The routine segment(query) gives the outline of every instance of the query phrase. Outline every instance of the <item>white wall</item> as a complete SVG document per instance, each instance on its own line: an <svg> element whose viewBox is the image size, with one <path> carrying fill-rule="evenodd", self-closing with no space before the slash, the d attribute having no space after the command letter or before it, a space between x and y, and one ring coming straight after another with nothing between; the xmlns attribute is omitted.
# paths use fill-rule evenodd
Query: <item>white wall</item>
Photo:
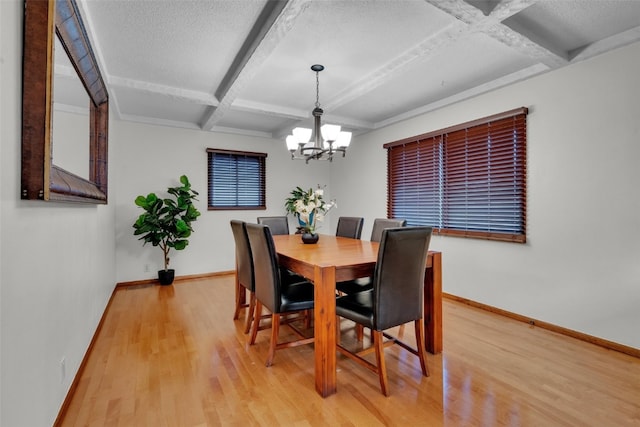
<svg viewBox="0 0 640 427"><path fill-rule="evenodd" d="M1 375L0 425L10 427L32 427L52 425L102 315L115 284L115 205L92 206L20 200L21 94L21 69L23 2L15 1L0 1L0 183L0 317ZM60 364L65 358L66 374L63 380ZM115 201L115 192L111 186L110 197Z"/></svg>
<svg viewBox="0 0 640 427"><path fill-rule="evenodd" d="M528 222L527 245L435 236L430 247L443 252L443 287L446 292L632 347L640 348L640 311L638 307L640 300L640 168L637 163L640 156L640 42L591 60L576 64L356 138L346 158L332 165L331 185L344 211L362 213L366 218L363 236L369 236L374 217L386 217L386 153L382 144L523 106L528 107Z"/></svg>
<svg viewBox="0 0 640 427"><path fill-rule="evenodd" d="M115 145L117 154L112 164L115 168L114 177L118 195L116 202L117 282L132 281L157 277L157 270L162 268L162 252L159 248L148 245L144 246L133 233L132 224L143 211L134 204L135 197L153 192L165 194L166 187L177 185L179 176L186 173L194 189L200 193L199 200L196 205L202 214L193 225L194 230L187 248L182 251L172 251L170 267L175 269L178 276L233 270L235 249L229 222L233 218L255 223L258 216L285 215L284 201L296 186L307 188L329 184L329 169L325 162L306 165L300 161L292 161L284 143L278 140L215 133L111 121L110 144ZM207 211L207 157L206 148L218 148L267 153L266 164L267 210ZM327 223L321 230L327 232L331 229ZM290 226L292 230L295 225L291 217ZM145 265L150 265L149 272L145 272ZM330 197L330 187L326 192Z"/></svg>

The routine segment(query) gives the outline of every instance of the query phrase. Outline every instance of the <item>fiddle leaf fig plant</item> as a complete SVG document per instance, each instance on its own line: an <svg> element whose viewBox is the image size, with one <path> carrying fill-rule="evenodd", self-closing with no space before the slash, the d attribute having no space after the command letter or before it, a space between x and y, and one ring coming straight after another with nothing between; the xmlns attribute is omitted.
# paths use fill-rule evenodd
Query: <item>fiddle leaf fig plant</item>
<svg viewBox="0 0 640 427"><path fill-rule="evenodd" d="M188 239L193 231L192 224L201 214L193 203L199 193L191 188L191 185L186 175L182 175L179 180L182 185L168 188L167 193L171 196L166 198L160 198L155 193L151 193L146 196L140 195L135 200L135 204L144 210L133 225L134 235L139 236L139 240L143 240L143 245L150 243L154 246L159 246L163 252L164 262L164 270L168 270L170 261L169 254L171 249L184 250L189 243Z"/></svg>

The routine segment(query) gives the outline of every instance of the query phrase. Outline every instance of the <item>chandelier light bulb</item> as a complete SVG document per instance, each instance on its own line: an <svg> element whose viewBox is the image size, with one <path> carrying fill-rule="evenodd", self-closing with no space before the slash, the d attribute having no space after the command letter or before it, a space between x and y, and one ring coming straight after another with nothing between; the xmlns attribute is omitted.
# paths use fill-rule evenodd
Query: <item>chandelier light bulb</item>
<svg viewBox="0 0 640 427"><path fill-rule="evenodd" d="M324 140L329 142L333 142L336 140L341 129L341 126L337 125L326 124L321 127L321 130L322 136Z"/></svg>
<svg viewBox="0 0 640 427"><path fill-rule="evenodd" d="M299 127L295 127L292 132L294 137L297 139L297 143L303 145L309 142L310 139L312 134L312 129Z"/></svg>
<svg viewBox="0 0 640 427"><path fill-rule="evenodd" d="M352 135L352 133L350 132L340 132L336 140L336 147L341 148L346 148L349 146Z"/></svg>
<svg viewBox="0 0 640 427"><path fill-rule="evenodd" d="M298 147L298 141L295 135L289 135L286 137L286 141L287 147L291 152L295 151Z"/></svg>

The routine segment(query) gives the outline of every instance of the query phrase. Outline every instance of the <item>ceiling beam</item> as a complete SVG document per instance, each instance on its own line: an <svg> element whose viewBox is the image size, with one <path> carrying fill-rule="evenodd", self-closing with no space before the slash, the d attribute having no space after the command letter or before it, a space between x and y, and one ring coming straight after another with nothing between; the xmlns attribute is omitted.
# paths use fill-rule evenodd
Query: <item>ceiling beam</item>
<svg viewBox="0 0 640 427"><path fill-rule="evenodd" d="M222 82L215 92L220 104L215 108L208 108L201 122L201 129L206 130L211 130L231 107L235 99L244 87L258 71L259 67L268 57L293 26L300 13L307 7L310 0L270 0L266 5L226 74Z"/></svg>
<svg viewBox="0 0 640 427"><path fill-rule="evenodd" d="M237 53L231 65L227 71L215 93L216 97L220 99L224 98L235 82L243 69L248 63L250 58L259 46L269 30L274 24L288 2L284 0L273 0L267 2L257 19L240 49Z"/></svg>
<svg viewBox="0 0 640 427"><path fill-rule="evenodd" d="M164 96L182 100L196 104L214 106L218 105L218 101L210 94L206 92L190 90L182 88L152 83L145 81L130 79L114 76L109 76L107 80L109 87L116 88L130 89L139 92Z"/></svg>
<svg viewBox="0 0 640 427"><path fill-rule="evenodd" d="M540 1L541 0L503 0L494 7L488 16L481 10L462 0L425 0L430 4L455 17L469 26L468 32L481 32L522 54L534 59L551 68L561 67L568 63L568 54L552 46L547 46L525 33L525 29L516 28L515 30L504 24L503 21Z"/></svg>

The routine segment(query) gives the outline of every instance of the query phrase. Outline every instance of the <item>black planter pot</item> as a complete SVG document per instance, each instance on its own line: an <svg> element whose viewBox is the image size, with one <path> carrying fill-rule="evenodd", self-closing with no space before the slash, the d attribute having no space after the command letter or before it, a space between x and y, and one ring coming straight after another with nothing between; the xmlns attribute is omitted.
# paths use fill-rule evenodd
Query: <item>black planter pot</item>
<svg viewBox="0 0 640 427"><path fill-rule="evenodd" d="M173 269L170 269L166 270L159 270L158 273L158 278L161 285L170 285L173 283L175 275L175 270Z"/></svg>
<svg viewBox="0 0 640 427"><path fill-rule="evenodd" d="M301 238L302 238L303 243L308 244L313 244L317 243L319 239L319 235L314 233L315 234L307 233L303 233Z"/></svg>

